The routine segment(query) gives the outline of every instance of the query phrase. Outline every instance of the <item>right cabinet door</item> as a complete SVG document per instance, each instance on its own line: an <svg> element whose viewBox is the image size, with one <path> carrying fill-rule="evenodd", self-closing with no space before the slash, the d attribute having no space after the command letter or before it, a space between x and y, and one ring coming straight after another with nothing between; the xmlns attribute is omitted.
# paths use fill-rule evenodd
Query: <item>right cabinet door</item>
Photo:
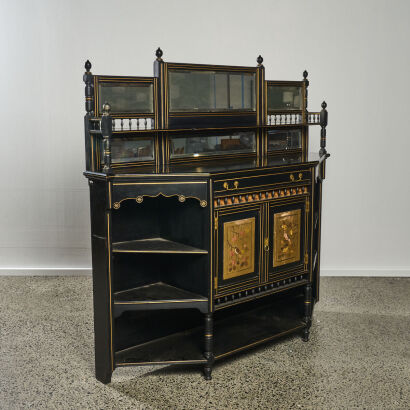
<svg viewBox="0 0 410 410"><path fill-rule="evenodd" d="M309 206L307 197L296 201L290 201L274 203L269 203L268 208L268 239L265 244L265 249L267 256L267 268L268 280L285 278L308 272L309 255L308 246L309 241L308 236L308 214Z"/></svg>

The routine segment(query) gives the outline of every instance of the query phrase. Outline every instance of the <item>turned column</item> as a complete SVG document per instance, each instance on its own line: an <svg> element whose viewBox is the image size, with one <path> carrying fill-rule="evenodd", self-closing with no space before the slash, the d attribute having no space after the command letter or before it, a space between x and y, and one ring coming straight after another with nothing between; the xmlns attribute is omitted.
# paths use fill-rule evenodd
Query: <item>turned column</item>
<svg viewBox="0 0 410 410"><path fill-rule="evenodd" d="M306 125L309 121L308 116L308 91L309 81L307 78L309 73L305 70L303 73L303 85L304 83L303 92L304 90L303 97L303 102L302 119L302 123Z"/></svg>
<svg viewBox="0 0 410 410"><path fill-rule="evenodd" d="M310 330L312 319L312 286L310 283L305 286L304 291L304 318L305 326L303 330L303 341L307 342L308 341L309 341Z"/></svg>
<svg viewBox="0 0 410 410"><path fill-rule="evenodd" d="M112 174L111 163L111 147L112 125L112 118L110 115L110 109L111 109L110 105L106 102L103 106L103 111L101 121L101 129L103 140L103 161L104 163L103 172L107 174Z"/></svg>
<svg viewBox="0 0 410 410"><path fill-rule="evenodd" d="M323 101L321 107L322 105L322 109L320 113L320 120L321 132L320 147L319 155L322 156L327 154L326 147L326 127L328 123L328 113L326 109L327 105L328 104L324 101Z"/></svg>
<svg viewBox="0 0 410 410"><path fill-rule="evenodd" d="M213 313L205 313L205 320L204 351L204 356L207 361L204 367L204 376L207 381L212 379L211 373L214 360L213 347Z"/></svg>

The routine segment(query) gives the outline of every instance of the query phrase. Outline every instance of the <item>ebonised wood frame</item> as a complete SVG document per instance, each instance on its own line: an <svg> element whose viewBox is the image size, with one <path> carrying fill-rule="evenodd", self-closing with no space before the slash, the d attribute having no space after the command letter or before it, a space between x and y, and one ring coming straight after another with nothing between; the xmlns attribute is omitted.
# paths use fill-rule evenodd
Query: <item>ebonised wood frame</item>
<svg viewBox="0 0 410 410"><path fill-rule="evenodd" d="M308 112L308 82L306 70L301 81L266 81L262 56L257 57L257 67L247 67L172 63L164 62L162 49L157 48L153 77L93 76L89 60L85 65L85 140L86 172L90 189L96 378L109 384L115 367L154 364L195 364L203 366L205 379L210 380L214 362L239 352L296 332L301 332L304 341L308 341L314 304L319 300L322 184L325 178L326 148L327 105L324 101L320 112ZM193 111L169 112L169 72L177 69L255 74L255 110ZM221 151L211 154L170 158L170 138L175 135L204 138L245 131L255 134L255 152ZM110 101L105 101L101 108L99 90L101 84L143 85L152 87L152 110L141 112L131 107L123 112L110 112ZM154 158L119 162L113 158L112 144L123 141L126 136L138 142L151 138ZM276 86L299 87L301 97L300 110L276 110L268 106L267 88ZM268 130L296 130L301 131L301 144L297 148L268 151ZM309 127L313 125L321 125L320 155L308 154ZM121 126L113 128L113 121Z"/></svg>

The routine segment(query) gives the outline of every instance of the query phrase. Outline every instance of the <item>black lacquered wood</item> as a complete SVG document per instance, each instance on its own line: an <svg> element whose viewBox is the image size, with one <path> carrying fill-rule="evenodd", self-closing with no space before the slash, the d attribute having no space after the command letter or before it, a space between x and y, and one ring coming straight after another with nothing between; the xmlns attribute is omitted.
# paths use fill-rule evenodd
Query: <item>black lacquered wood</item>
<svg viewBox="0 0 410 410"><path fill-rule="evenodd" d="M115 366L154 364L197 364L203 367L205 379L210 380L214 361L298 331L308 340L314 304L319 297L321 209L322 185L327 154L326 149L327 110L325 102L321 112L307 112L309 79L305 70L302 81L266 81L262 56L257 57L257 67L241 67L193 64L168 63L163 60L163 51L157 48L153 77L94 76L87 60L84 75L86 104L85 131L86 173L90 188L95 340L95 366L97 379L108 384ZM170 69L243 74L255 76L255 107L242 103L247 109L238 109L236 103L220 112L216 112L217 102L206 112L170 111L168 74ZM98 115L93 111L101 104L98 83L147 84L153 91L152 112L115 113L111 115L108 103ZM250 219L256 221L253 241L254 265L243 274L231 276L224 271L226 229L230 223ZM273 265L274 213L300 210L301 221L300 259L278 266ZM298 103L298 92L293 92L293 101L281 110L267 110L266 86L277 87L276 96L294 89L300 90L302 102ZM308 154L308 127L315 124L322 126L320 154ZM269 149L267 132L276 135L296 129L301 133L301 144L273 142ZM255 149L241 150L242 146L249 148L245 133L255 134ZM177 137L191 139L191 146L181 151L181 141ZM141 142L149 138L151 142L148 161L147 146ZM118 163L118 158L125 158L130 163ZM218 136L231 139L223 144ZM283 94L283 103L290 99ZM214 136L215 142L207 144Z"/></svg>

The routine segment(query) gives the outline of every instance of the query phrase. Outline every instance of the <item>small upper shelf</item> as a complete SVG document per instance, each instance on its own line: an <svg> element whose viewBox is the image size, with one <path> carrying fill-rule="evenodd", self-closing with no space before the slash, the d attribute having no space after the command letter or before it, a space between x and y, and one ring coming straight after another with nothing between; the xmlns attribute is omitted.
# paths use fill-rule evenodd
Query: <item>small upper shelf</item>
<svg viewBox="0 0 410 410"><path fill-rule="evenodd" d="M112 251L118 253L166 253L189 254L208 254L207 250L197 248L184 244L158 237L159 238L152 238L113 243Z"/></svg>
<svg viewBox="0 0 410 410"><path fill-rule="evenodd" d="M196 308L206 313L208 306L208 298L183 289L161 282L157 282L130 289L119 291L114 293L114 303L116 314L119 315L126 310L141 310L164 309L175 309Z"/></svg>

